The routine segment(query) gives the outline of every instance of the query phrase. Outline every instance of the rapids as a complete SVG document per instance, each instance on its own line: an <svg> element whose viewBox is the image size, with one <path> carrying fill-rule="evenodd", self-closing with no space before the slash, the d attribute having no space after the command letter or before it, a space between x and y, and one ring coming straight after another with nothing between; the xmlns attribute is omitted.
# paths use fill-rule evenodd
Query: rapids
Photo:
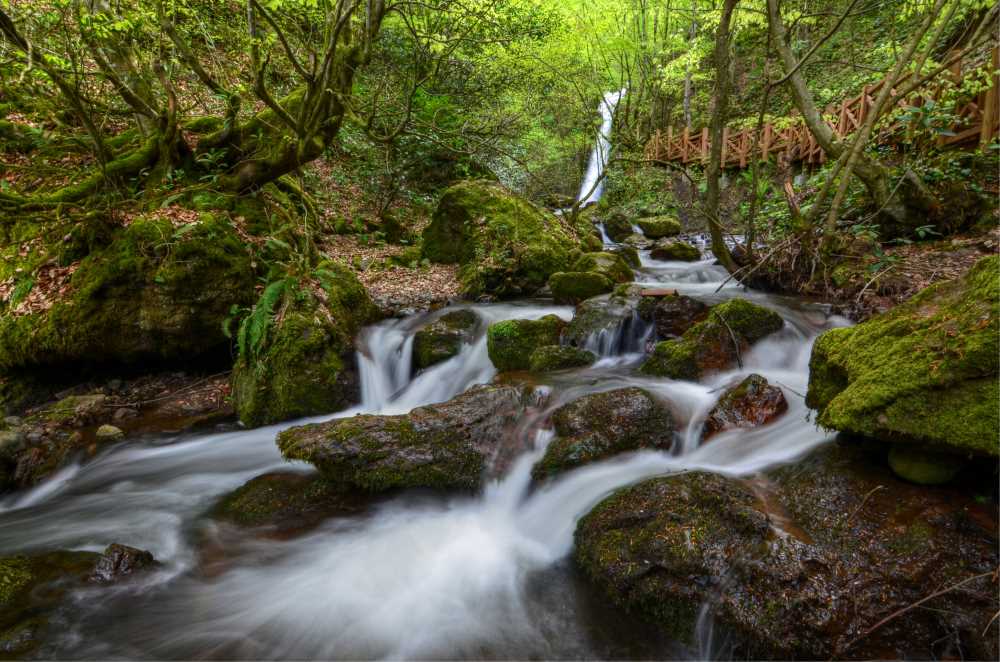
<svg viewBox="0 0 1000 662"><path fill-rule="evenodd" d="M629 385L643 386L667 402L688 427L676 453L639 452L575 470L538 489L531 488L529 472L551 435L544 419L520 421L520 434L533 436L535 450L521 457L504 478L477 495L400 494L361 515L333 520L307 535L287 541L260 538L213 522L205 514L219 497L256 475L281 468L311 472L309 466L284 463L273 442L279 426L129 442L110 448L86 464L71 466L35 489L6 499L0 508L0 553L50 548L101 549L112 540L150 550L165 566L141 582L98 594L81 594L61 636L42 652L46 657L253 658L431 658L691 656L667 641L654 650L640 649L621 627L610 633L598 625L614 618L577 580L568 559L576 520L610 491L648 476L695 468L743 476L798 457L827 439L810 421L803 400L811 342L820 331L842 323L819 306L742 290L730 284L715 293L726 273L706 260L694 264L657 262L644 257L637 281L716 301L738 295L763 303L782 314L786 327L744 356L744 369L724 372L700 383L645 378L632 374L642 355L634 354L550 377L551 408L584 394ZM412 335L430 314L376 324L362 334L359 357L364 403L335 416L366 412L399 413L418 405L442 401L493 377L483 332L457 356L410 378ZM791 408L781 419L758 430L727 432L698 448L699 426L724 385L754 370L784 388ZM526 301L518 304L468 305L487 321L557 314L569 320L573 309ZM204 549L221 540L226 548L226 568L211 573L202 568Z"/></svg>

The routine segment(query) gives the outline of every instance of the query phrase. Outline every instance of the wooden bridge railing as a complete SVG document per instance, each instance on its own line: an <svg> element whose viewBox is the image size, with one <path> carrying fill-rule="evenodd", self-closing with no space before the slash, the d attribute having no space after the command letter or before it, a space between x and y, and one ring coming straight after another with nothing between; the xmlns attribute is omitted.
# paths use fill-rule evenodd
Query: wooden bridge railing
<svg viewBox="0 0 1000 662"><path fill-rule="evenodd" d="M937 142L943 146L987 145L1000 133L1000 80L997 73L1000 68L1000 51L994 47L991 58L975 69L990 68L991 85L956 110L958 118L950 134L939 137ZM789 162L798 161L810 164L823 164L827 156L800 118L788 127L779 129L770 123L763 125L756 152L760 160L780 156ZM687 163L707 162L710 150L709 131L707 127L693 131L686 128L678 133L671 126L664 132L657 130L645 147L645 159ZM858 96L844 100L839 106L827 106L823 116L836 118L828 123L839 138L844 138L859 128L872 111L875 99L885 80L866 86ZM755 128L736 130L725 127L723 134L722 166L744 168L750 164ZM942 86L929 84L930 90L918 92L899 102L899 106L920 106L940 95ZM877 137L884 142L899 141L902 126L896 125L893 131L884 131ZM951 68L951 77L956 83L962 79L963 62L958 59ZM892 108L885 108L883 114L890 112Z"/></svg>

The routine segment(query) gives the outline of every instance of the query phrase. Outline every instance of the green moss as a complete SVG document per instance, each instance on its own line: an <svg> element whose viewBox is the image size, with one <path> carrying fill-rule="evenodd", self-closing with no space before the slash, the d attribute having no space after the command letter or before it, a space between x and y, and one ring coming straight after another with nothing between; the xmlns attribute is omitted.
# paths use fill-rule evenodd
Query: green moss
<svg viewBox="0 0 1000 662"><path fill-rule="evenodd" d="M414 337L413 352L414 368L423 369L457 355L465 342L471 342L479 318L473 311L467 309L449 312L417 332Z"/></svg>
<svg viewBox="0 0 1000 662"><path fill-rule="evenodd" d="M189 360L227 347L221 323L233 305L247 305L253 295L253 273L250 257L240 238L227 223L217 220L185 226L176 231L168 220L138 219L117 234L110 245L87 256L72 275L68 293L47 311L30 315L0 317L0 370L59 364L131 363L146 360Z"/></svg>
<svg viewBox="0 0 1000 662"><path fill-rule="evenodd" d="M896 444L891 449L888 456L889 465L897 475L911 482L923 485L936 485L946 483L953 479L965 464L964 458L945 454L930 452L911 446Z"/></svg>
<svg viewBox="0 0 1000 662"><path fill-rule="evenodd" d="M632 270L625 261L618 253L606 252L584 253L576 259L571 270L577 272L595 272L603 275L610 280L616 283L626 283L632 281L634 277Z"/></svg>
<svg viewBox="0 0 1000 662"><path fill-rule="evenodd" d="M238 415L245 425L258 426L302 416L328 413L344 407L357 399L357 386L351 363L354 354L353 339L361 326L377 319L378 314L366 291L349 269L329 261L318 268L323 297L308 287L293 288L287 294L280 318L268 332L264 345L254 352L247 348L237 358L232 375L233 395Z"/></svg>
<svg viewBox="0 0 1000 662"><path fill-rule="evenodd" d="M573 347L554 345L540 346L532 352L529 361L529 369L534 372L545 372L587 366L593 364L597 357L591 352Z"/></svg>
<svg viewBox="0 0 1000 662"><path fill-rule="evenodd" d="M686 331L681 338L658 343L649 359L644 363L641 369L645 374L687 380L697 380L707 370L727 368L747 346L781 329L784 321L777 313L742 299L733 299L711 308L707 318Z"/></svg>
<svg viewBox="0 0 1000 662"><path fill-rule="evenodd" d="M997 382L1000 338L998 270L1000 258L992 257L979 261L964 278L929 287L907 302L856 327L829 331L816 341L810 363L810 380L806 404L819 411L818 422L824 427L889 441L919 443L996 456L1000 434L1000 415L996 406L1000 393Z"/></svg>
<svg viewBox="0 0 1000 662"><path fill-rule="evenodd" d="M213 516L245 527L255 527L273 524L282 524L282 520L302 517L311 511L320 510L332 499L340 495L341 491L330 481L318 475L292 474L266 474L252 479L222 499L213 510Z"/></svg>
<svg viewBox="0 0 1000 662"><path fill-rule="evenodd" d="M669 242L659 243L651 250L650 256L654 259L668 261L695 261L699 260L701 256L700 252L696 247L684 242L676 241L667 241Z"/></svg>
<svg viewBox="0 0 1000 662"><path fill-rule="evenodd" d="M495 367L500 371L525 370L530 369L530 358L534 350L542 346L559 344L560 335L565 325L565 321L554 315L547 315L538 320L508 320L496 323L490 326L487 333L488 354Z"/></svg>
<svg viewBox="0 0 1000 662"><path fill-rule="evenodd" d="M429 225L423 233L423 252L426 257L437 262L460 264L459 277L463 293L471 297L490 295L502 298L530 294L543 287L552 273L567 270L570 250L579 242L575 232L567 222L537 207L493 182L477 180L459 183L445 191Z"/></svg>
<svg viewBox="0 0 1000 662"><path fill-rule="evenodd" d="M647 238L653 239L657 239L679 235L682 229L680 223L675 217L664 215L645 218L640 218L636 222Z"/></svg>
<svg viewBox="0 0 1000 662"><path fill-rule="evenodd" d="M605 275L595 272L556 272L549 280L549 284L553 297L557 303L575 304L595 296L609 292L613 289L614 283Z"/></svg>
<svg viewBox="0 0 1000 662"><path fill-rule="evenodd" d="M0 558L0 608L9 604L27 587L34 581L34 575L30 561L27 557L17 556L13 557Z"/></svg>

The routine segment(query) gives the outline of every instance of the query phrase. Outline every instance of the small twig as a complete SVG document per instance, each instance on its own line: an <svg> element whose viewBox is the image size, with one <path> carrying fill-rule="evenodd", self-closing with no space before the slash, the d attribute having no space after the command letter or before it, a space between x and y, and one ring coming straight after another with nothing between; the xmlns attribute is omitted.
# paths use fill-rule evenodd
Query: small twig
<svg viewBox="0 0 1000 662"><path fill-rule="evenodd" d="M734 331L732 329L722 314L716 311L716 314L726 327L733 341L736 355L736 358L739 369L743 370L743 365L740 353L739 342Z"/></svg>
<svg viewBox="0 0 1000 662"><path fill-rule="evenodd" d="M868 288L879 278L886 273L892 269L894 265L890 265L878 273L870 280L868 282L861 291L856 298L855 304L860 304L863 295Z"/></svg>
<svg viewBox="0 0 1000 662"><path fill-rule="evenodd" d="M868 492L865 496L862 501L859 505L851 514L845 521L845 524L850 522L864 506L868 500L874 493L880 489L884 489L884 485L878 485Z"/></svg>
<svg viewBox="0 0 1000 662"><path fill-rule="evenodd" d="M1000 609L991 619L986 626L983 631L982 636L985 637L987 632L992 624L997 621L998 618L1000 618Z"/></svg>
<svg viewBox="0 0 1000 662"><path fill-rule="evenodd" d="M781 382L774 382L783 387L791 392L796 395L804 399L806 396L785 384Z"/></svg>
<svg viewBox="0 0 1000 662"><path fill-rule="evenodd" d="M227 374L231 371L223 371L206 377L161 396L143 400L139 400L123 404L103 405L107 408L138 407L142 405L164 400L193 390L211 380Z"/></svg>

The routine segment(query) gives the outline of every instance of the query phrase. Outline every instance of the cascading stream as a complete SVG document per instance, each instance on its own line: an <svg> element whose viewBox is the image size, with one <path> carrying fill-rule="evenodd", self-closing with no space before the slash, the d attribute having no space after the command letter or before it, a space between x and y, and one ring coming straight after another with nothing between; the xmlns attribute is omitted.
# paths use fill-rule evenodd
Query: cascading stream
<svg viewBox="0 0 1000 662"><path fill-rule="evenodd" d="M764 303L784 316L787 328L755 346L744 358L744 369L723 372L701 383L644 378L634 374L635 359L563 373L552 382L550 408L590 392L637 384L670 404L676 418L687 423L678 454L639 452L586 466L532 490L529 472L551 436L542 419L523 432L535 436L535 450L522 456L503 479L476 496L401 495L360 516L332 520L309 535L289 541L262 540L245 533L229 544L234 566L211 580L199 572L199 542L217 527L203 516L217 498L254 476L280 468L309 471L309 466L283 463L274 444L275 434L288 424L246 431L195 435L183 440L134 442L109 449L85 465L73 467L55 488L51 482L8 500L0 517L0 554L31 547L100 549L112 540L149 549L166 565L162 571L138 584L81 600L83 614L44 655L55 657L249 658L594 657L635 654L628 637L595 640L587 598L565 565L576 520L612 490L650 476L696 468L742 476L800 456L826 439L809 421L800 393L805 391L809 348L817 333L837 323L819 309L729 286L714 294L725 274L707 261L693 264L655 262L644 257L638 280L714 301L740 294ZM367 412L394 413L446 399L494 376L482 332L455 357L410 378L413 333L429 316L388 321L364 331L359 356L365 402L336 416ZM719 396L719 388L752 370L785 387L790 409L781 419L761 429L726 432L702 447L697 444L701 421ZM468 305L487 322L555 313L569 320L572 308L526 304ZM655 656L692 655L692 651L656 651Z"/></svg>

